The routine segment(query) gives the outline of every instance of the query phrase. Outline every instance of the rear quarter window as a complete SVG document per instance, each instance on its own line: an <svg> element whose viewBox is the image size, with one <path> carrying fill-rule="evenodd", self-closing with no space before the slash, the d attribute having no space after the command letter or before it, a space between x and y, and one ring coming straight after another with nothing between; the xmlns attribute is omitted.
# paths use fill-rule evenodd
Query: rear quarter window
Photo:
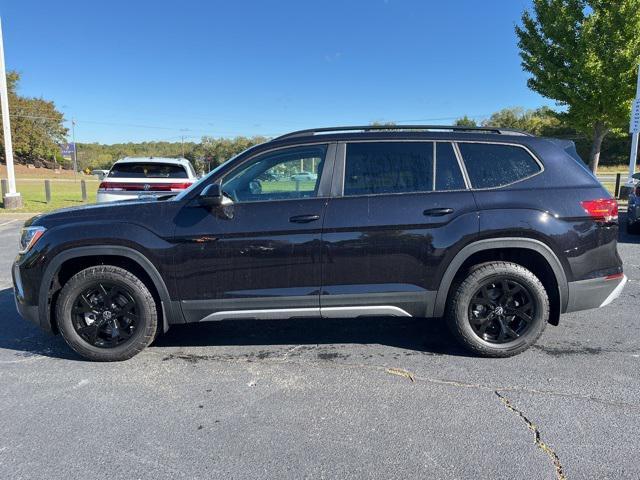
<svg viewBox="0 0 640 480"><path fill-rule="evenodd" d="M498 187L513 183L531 176L541 171L541 167L528 151L518 146L508 145L473 143L459 143L459 147L473 188L491 188Z"/></svg>

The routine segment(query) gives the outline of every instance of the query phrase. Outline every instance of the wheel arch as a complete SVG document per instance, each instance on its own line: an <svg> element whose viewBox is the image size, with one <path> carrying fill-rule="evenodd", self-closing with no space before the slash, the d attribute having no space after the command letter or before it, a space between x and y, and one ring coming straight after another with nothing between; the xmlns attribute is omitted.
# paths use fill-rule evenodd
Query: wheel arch
<svg viewBox="0 0 640 480"><path fill-rule="evenodd" d="M52 313L55 299L51 292L55 292L55 283L58 279L58 275L69 262L77 263L80 269L99 264L115 264L127 268L127 265L135 265L139 270L131 273L141 273L148 278L140 278L144 281L147 280L155 290L154 295L160 303L160 312L163 324L163 331L167 332L169 324L168 317L175 318L175 314L167 287L161 275L151 261L142 253L129 247L108 245L98 246L78 247L63 251L56 255L49 263L42 278L38 301L40 322L43 326L48 327L55 332L57 328ZM109 259L116 259L116 261L109 261Z"/></svg>
<svg viewBox="0 0 640 480"><path fill-rule="evenodd" d="M437 292L433 310L433 316L440 317L444 314L450 291L457 276L465 270L471 260L475 265L474 258L481 259L484 255L493 252L512 252L533 253L532 262L542 258L545 263L552 278L541 279L546 287L553 285L558 288L549 292L550 300L556 304L549 321L557 326L560 313L566 310L568 298L568 283L564 268L557 256L548 245L539 240L523 238L492 238L477 241L465 246L454 258L446 269ZM501 258L494 258L502 260L511 260L508 253Z"/></svg>

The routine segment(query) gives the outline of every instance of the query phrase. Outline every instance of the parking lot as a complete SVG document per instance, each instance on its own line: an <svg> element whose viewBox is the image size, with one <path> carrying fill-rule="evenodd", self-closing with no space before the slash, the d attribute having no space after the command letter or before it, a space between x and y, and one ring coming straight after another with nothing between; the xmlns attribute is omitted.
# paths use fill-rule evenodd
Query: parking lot
<svg viewBox="0 0 640 480"><path fill-rule="evenodd" d="M563 316L559 327L548 327L536 346L518 357L506 359L471 358L453 344L441 320L360 318L352 320L238 321L175 327L156 344L128 362L107 364L89 363L76 356L59 337L51 337L18 317L13 301L10 274L22 220L0 219L0 479L34 478L424 478L640 478L640 420L640 239L621 234L619 249L629 281L620 299L604 309Z"/></svg>

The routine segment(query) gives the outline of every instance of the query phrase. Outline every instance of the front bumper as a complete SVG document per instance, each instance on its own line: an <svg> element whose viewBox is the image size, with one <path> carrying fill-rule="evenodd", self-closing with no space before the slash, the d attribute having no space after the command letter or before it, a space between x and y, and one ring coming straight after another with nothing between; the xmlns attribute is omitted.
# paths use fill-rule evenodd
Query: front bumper
<svg viewBox="0 0 640 480"><path fill-rule="evenodd" d="M571 312L603 307L611 303L618 298L627 282L627 278L624 274L622 277L608 278L607 277L578 281L568 283L568 303L566 312Z"/></svg>
<svg viewBox="0 0 640 480"><path fill-rule="evenodd" d="M46 322L41 322L40 310L38 305L31 305L26 301L24 293L23 286L20 274L20 270L18 265L14 263L12 270L12 275L14 290L14 297L16 308L21 317L42 328L51 333L51 326Z"/></svg>

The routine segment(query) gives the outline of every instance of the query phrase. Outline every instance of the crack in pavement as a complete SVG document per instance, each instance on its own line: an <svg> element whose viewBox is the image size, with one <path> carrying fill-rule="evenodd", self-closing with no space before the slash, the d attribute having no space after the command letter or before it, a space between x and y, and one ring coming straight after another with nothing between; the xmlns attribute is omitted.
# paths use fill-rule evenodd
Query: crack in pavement
<svg viewBox="0 0 640 480"><path fill-rule="evenodd" d="M564 469L556 452L542 440L540 431L536 425L520 410L515 407L507 397L501 394L496 390L494 392L501 402L506 408L520 417L524 421L528 428L534 435L534 441L536 446L546 454L549 456L554 466L557 480L566 480L567 478L564 472Z"/></svg>

